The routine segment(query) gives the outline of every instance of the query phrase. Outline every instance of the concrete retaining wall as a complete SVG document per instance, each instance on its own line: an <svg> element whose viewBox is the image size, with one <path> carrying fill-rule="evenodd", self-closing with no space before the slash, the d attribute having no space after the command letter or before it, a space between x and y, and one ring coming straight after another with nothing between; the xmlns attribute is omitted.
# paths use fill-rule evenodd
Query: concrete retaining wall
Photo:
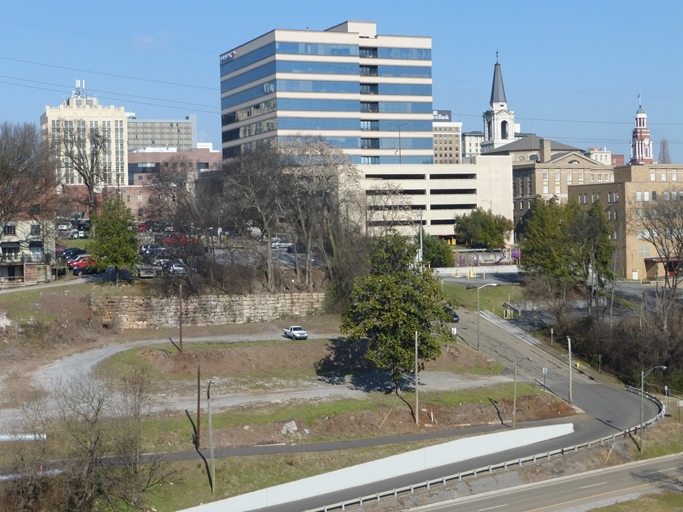
<svg viewBox="0 0 683 512"><path fill-rule="evenodd" d="M489 266L456 267L448 268L435 268L434 270L437 275L441 277L467 277L469 272L473 272L478 277L488 274L514 274L519 273L519 267L516 265L493 265Z"/></svg>
<svg viewBox="0 0 683 512"><path fill-rule="evenodd" d="M183 300L183 324L199 326L270 321L288 317L304 316L321 311L324 293L292 293L290 294L260 294L245 296L231 296L209 295L187 298ZM106 297L90 296L90 308L93 313L102 319L103 325L115 326L122 329L140 329L162 327L177 327L179 322L179 297L159 298L155 297L121 296Z"/></svg>
<svg viewBox="0 0 683 512"><path fill-rule="evenodd" d="M219 512L227 510L234 512L243 512L272 506L388 479L405 474L434 468L469 459L528 445L569 434L574 432L573 423L507 431L475 437L478 442L472 442L472 438L461 439L362 464L241 495L216 502L187 509L184 512Z"/></svg>

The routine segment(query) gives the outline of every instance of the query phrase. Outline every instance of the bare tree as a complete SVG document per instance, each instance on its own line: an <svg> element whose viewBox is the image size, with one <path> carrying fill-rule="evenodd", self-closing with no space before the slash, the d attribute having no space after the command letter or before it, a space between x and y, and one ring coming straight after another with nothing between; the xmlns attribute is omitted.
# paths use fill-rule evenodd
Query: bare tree
<svg viewBox="0 0 683 512"><path fill-rule="evenodd" d="M648 241L654 248L658 258L655 264L663 263L664 268L664 284L658 295L657 308L665 332L674 308L677 296L677 289L683 277L681 273L681 263L683 259L683 190L669 190L661 193L656 200L638 203L631 208L632 216L629 223L632 227L632 232L638 239Z"/></svg>
<svg viewBox="0 0 683 512"><path fill-rule="evenodd" d="M309 252L316 248L325 258L329 266L329 257L335 253L343 213L340 208L348 202L347 195L358 189L359 173L348 157L339 149L331 146L323 140L310 137L296 137L281 142L278 147L285 165L282 171L289 188L282 193L284 215L294 227L298 238L303 241ZM310 291L313 287L311 264L311 258L305 258L304 278ZM295 258L296 271L299 275L299 259Z"/></svg>
<svg viewBox="0 0 683 512"><path fill-rule="evenodd" d="M88 215L92 215L96 210L96 191L104 184L112 183L111 168L112 163L104 160L104 156L110 152L111 138L111 132L103 128L90 127L86 126L85 120L60 120L51 133L51 141L54 153L60 159L60 166L58 170L61 180L67 185L82 185L86 187L87 197ZM116 183L121 185L126 183Z"/></svg>
<svg viewBox="0 0 683 512"><path fill-rule="evenodd" d="M274 292L276 287L274 272L272 245L273 235L282 212L282 194L287 192L287 188L283 183L281 168L280 155L275 143L265 143L256 150L248 151L224 163L221 192L225 215L235 224L249 222L260 230L262 239L266 241L265 254L265 272L268 291ZM261 255L261 251L256 252Z"/></svg>
<svg viewBox="0 0 683 512"><path fill-rule="evenodd" d="M30 124L18 125L6 123L0 125L0 224L12 220L28 220L48 217L54 205L52 198L54 187L54 167L48 144L42 143L36 127Z"/></svg>
<svg viewBox="0 0 683 512"><path fill-rule="evenodd" d="M388 234L399 226L414 224L414 215L410 196L405 194L401 186L395 183L377 180L368 185L365 197L365 216L366 234L374 236L384 236Z"/></svg>
<svg viewBox="0 0 683 512"><path fill-rule="evenodd" d="M663 164L671 164L671 158L669 152L669 144L667 138L662 138L660 145L660 149L658 159L658 163Z"/></svg>

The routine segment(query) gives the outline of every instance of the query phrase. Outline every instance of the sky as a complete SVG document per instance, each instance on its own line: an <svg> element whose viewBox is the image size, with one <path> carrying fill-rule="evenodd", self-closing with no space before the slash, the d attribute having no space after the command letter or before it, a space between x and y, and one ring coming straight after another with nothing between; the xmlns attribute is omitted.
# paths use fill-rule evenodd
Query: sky
<svg viewBox="0 0 683 512"><path fill-rule="evenodd" d="M138 119L183 119L192 113L198 116L198 140L220 148L219 55L273 29L324 30L347 20L376 21L378 34L432 36L433 108L452 111L454 121L462 121L464 131L483 130L482 115L489 103L496 51L501 65L508 104L522 130L580 148L601 147L629 158L629 144L640 97L654 143L654 156L658 158L661 139L667 138L672 162L683 163L683 119L678 101L683 85L683 42L679 36L683 5L679 0L652 0L498 1L424 0L420 2L376 0L313 1L309 0L209 1L147 0L64 4L53 0L8 1L0 12L0 122L38 124L46 106L56 107L72 94L76 80L84 80L90 96L98 96L101 105L112 105L136 112Z"/></svg>

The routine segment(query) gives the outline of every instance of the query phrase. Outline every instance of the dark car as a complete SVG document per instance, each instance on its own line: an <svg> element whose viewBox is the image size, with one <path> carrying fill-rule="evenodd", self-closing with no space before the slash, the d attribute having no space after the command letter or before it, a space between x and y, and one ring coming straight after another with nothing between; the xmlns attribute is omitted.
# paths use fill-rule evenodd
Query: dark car
<svg viewBox="0 0 683 512"><path fill-rule="evenodd" d="M453 323L458 323L459 321L459 316L455 310L451 307L447 305L444 309L449 316L450 322Z"/></svg>
<svg viewBox="0 0 683 512"><path fill-rule="evenodd" d="M300 242L296 243L296 245L290 245L286 248L288 253L293 253L295 252L299 254L305 254L307 251L306 245Z"/></svg>
<svg viewBox="0 0 683 512"><path fill-rule="evenodd" d="M68 261L74 259L76 257L81 254L85 254L87 251L84 249L72 247L66 249L61 253L60 257Z"/></svg>

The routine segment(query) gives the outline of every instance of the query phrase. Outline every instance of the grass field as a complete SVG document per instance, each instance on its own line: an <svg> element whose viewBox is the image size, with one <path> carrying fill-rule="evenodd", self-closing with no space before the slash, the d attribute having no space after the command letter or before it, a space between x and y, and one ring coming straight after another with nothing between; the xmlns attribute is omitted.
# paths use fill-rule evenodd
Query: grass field
<svg viewBox="0 0 683 512"><path fill-rule="evenodd" d="M480 290L479 295L480 308L483 310L489 310L500 316L503 315L504 303L511 300L513 301L522 299L524 295L524 291L522 287L518 286L497 286L495 287L487 287ZM476 311L477 307L477 288L468 289L466 281L461 284L456 284L444 283L444 294L449 301L454 305Z"/></svg>

